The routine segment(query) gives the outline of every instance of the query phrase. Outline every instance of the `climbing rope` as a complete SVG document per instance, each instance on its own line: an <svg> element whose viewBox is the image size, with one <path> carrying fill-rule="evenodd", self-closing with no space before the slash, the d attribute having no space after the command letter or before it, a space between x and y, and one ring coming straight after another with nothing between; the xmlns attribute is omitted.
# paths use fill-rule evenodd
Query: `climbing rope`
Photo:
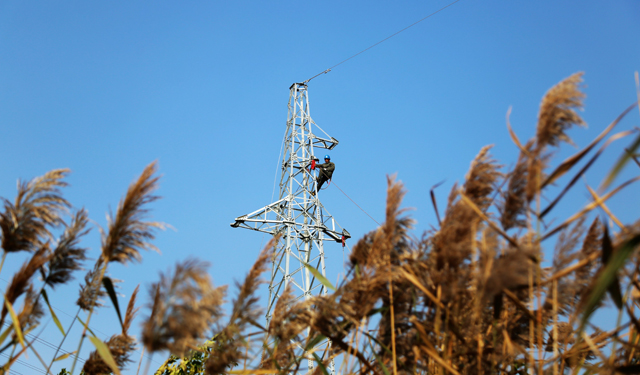
<svg viewBox="0 0 640 375"><path fill-rule="evenodd" d="M377 222L374 218L361 207L350 197L334 182L333 181L333 185L337 188L353 203L370 218L379 226L381 226L381 224Z"/></svg>
<svg viewBox="0 0 640 375"><path fill-rule="evenodd" d="M363 209L338 186L334 183L330 177L327 181L327 185L323 188L317 191L322 191L327 189L330 185L332 183L353 203L368 216L379 226L381 226L381 224L379 223L370 215ZM314 160L312 160L311 164L310 164L308 172L315 169L316 165ZM321 169L319 173L325 173ZM316 187L317 185L317 179L313 178L316 180ZM343 248L344 246L344 240L343 242ZM315 194L315 191L314 193L311 194Z"/></svg>
<svg viewBox="0 0 640 375"><path fill-rule="evenodd" d="M280 164L280 159L283 150L286 137L286 130L285 132L281 143L281 147L279 152L278 159L276 164L276 168L274 176L273 186L271 198L271 202L273 202L273 198L275 193L276 184L279 166ZM260 250L262 250L264 243L265 234L264 231L262 237L261 241ZM265 215L265 219L267 218Z"/></svg>

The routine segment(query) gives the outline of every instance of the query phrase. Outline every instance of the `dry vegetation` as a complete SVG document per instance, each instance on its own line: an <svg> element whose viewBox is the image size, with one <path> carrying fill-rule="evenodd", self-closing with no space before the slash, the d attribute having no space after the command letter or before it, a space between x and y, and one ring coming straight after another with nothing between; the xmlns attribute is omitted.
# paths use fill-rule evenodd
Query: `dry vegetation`
<svg viewBox="0 0 640 375"><path fill-rule="evenodd" d="M636 154L640 143L638 134L597 191L587 186L593 200L577 213L552 226L551 212L614 140L633 135L634 131L610 134L616 125L635 105L626 110L589 145L553 168L553 154L563 142L571 143L567 129L584 123L577 111L582 105L581 74L575 74L551 88L542 100L535 137L523 145L508 127L520 154L512 170L505 171L491 156L489 146L480 149L461 186L452 187L440 225L417 239L410 235L414 222L400 207L404 193L401 183L389 178L385 223L359 240L350 253L347 276L332 294L296 303L290 290L282 292L268 327L264 327L257 291L272 256L276 238L264 250L235 293L230 314L225 318L221 308L227 290L223 287L214 287L203 263L188 259L151 286L140 342L127 334L136 313L137 288L124 314L116 310L121 325L106 343L94 336L89 329L92 314L106 297L117 300L112 281L104 275L110 265L141 259L140 250L149 249L159 223L146 221L148 204L154 201L158 180L152 163L129 189L102 234L101 255L85 277L79 293L77 316L85 327L83 335L77 339L80 352L86 333L96 350L84 361L84 374L118 373L128 365L148 374L149 369L129 357L140 343L147 353L172 353L156 374L218 374L227 372L253 374L326 373L334 361L338 374L508 374L640 373L640 325L635 310L640 300L640 221L624 225L606 205L606 200L622 191L636 195L635 178L613 188L611 183L623 166L640 167ZM80 246L80 238L87 233L88 218L83 209L68 215L71 206L61 195L67 170L55 170L27 183L19 183L15 202L5 200L1 220L3 260L12 252L25 251L32 256L12 278L5 292L1 318L0 351L9 357L1 370L8 372L17 359L32 351L44 370L50 368L53 360L40 357L27 335L38 326L55 295L55 286L69 282L84 263L86 249ZM618 313L618 325L611 331L600 329L590 317L605 306ZM549 196L549 187L565 174L572 178ZM303 353L301 348L312 348L328 339L332 344L319 351ZM68 333L53 316L61 331L61 346Z"/></svg>

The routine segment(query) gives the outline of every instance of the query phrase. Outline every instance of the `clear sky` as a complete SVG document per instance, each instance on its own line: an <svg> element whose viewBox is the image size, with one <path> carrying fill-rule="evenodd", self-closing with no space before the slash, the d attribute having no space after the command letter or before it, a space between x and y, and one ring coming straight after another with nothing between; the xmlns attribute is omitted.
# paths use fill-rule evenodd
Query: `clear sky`
<svg viewBox="0 0 640 375"><path fill-rule="evenodd" d="M128 186L147 164L157 159L162 177L159 193L163 199L153 204L153 218L176 228L158 234L156 244L163 254L145 253L141 264L110 267L110 276L121 280L122 305L138 283L144 288L177 261L192 256L211 262L211 274L217 285L232 284L249 270L265 238L257 233L229 227L234 218L270 203L287 113L288 87L324 70L450 3L446 0L412 1L241 1L35 2L6 0L0 4L0 196L13 200L17 178L27 180L58 167L72 169L65 195L76 207L86 207L95 223L105 227L105 213L114 209ZM309 93L312 119L341 143L330 153L337 166L333 181L380 223L384 218L386 176L395 172L408 188L405 203L418 222L415 236L437 223L429 200L429 188L445 179L436 192L442 209L453 182L462 181L473 157L484 145L495 144L493 155L507 167L514 164L518 155L505 127L505 113L512 106L511 124L522 141L533 136L540 99L551 86L573 73L584 70L587 96L584 117L590 129L573 129L570 133L578 146L584 146L636 99L633 73L640 69L640 2L633 0L607 1L529 1L463 0L310 82ZM323 204L356 239L377 226L333 186L321 193ZM65 328L76 310L77 284L58 290L52 298ZM636 219L640 201L636 185L631 192L611 202L611 207L625 223ZM585 181L595 187L629 140L623 140L611 147ZM118 330L112 308L100 309L94 325L104 338ZM588 201L583 181L572 192L574 198L558 210L559 221ZM50 321L37 347L47 362L54 353L47 343L57 344L61 338ZM327 262L332 282L342 270L343 254L341 246L327 246ZM0 289L4 289L13 270L22 265L23 255L10 255L0 276ZM96 229L84 241L94 259L99 253L99 238ZM617 128L626 131L638 125L638 111L632 112ZM33 355L14 367L15 373L40 373L26 366L36 361ZM63 346L64 350L76 350L78 333ZM556 162L576 151L564 145ZM639 170L628 168L624 176L636 176ZM71 366L69 361L59 363L53 370ZM128 373L135 373L139 352ZM83 356L92 348L85 342ZM164 359L156 355L154 367Z"/></svg>

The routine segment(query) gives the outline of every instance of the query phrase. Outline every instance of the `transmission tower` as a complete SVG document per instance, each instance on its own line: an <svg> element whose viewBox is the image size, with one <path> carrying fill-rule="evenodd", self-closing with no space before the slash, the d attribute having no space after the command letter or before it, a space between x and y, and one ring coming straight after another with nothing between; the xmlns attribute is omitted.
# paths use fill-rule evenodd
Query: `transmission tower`
<svg viewBox="0 0 640 375"><path fill-rule="evenodd" d="M324 242L328 241L340 243L344 246L344 241L352 236L339 225L321 203L316 186L315 149L331 150L338 144L337 140L326 133L311 119L307 86L306 83L294 83L290 88L290 95L288 105L288 113L281 168L278 200L249 214L237 217L231 226L235 228L245 228L281 237L272 265L268 305L266 317L268 327L277 300L290 283L296 297L295 301L310 299L313 295L326 295L328 291L309 268L313 268L326 278L325 267ZM331 344L326 341L314 347L319 357ZM309 360L309 373L313 371L314 363L311 356L308 352L306 356ZM335 372L333 359L328 369L333 375ZM302 352L305 340L296 344Z"/></svg>

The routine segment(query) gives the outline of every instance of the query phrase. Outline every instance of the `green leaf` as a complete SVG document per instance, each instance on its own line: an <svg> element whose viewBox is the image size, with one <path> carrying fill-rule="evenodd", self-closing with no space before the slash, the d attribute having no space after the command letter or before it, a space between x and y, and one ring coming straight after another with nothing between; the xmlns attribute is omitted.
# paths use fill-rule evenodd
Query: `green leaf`
<svg viewBox="0 0 640 375"><path fill-rule="evenodd" d="M314 339L309 342L308 342L305 348L306 351L310 350L323 340L327 338L323 335L319 334L317 336L313 338Z"/></svg>
<svg viewBox="0 0 640 375"><path fill-rule="evenodd" d="M88 337L95 347L98 353L102 359L111 369L116 375L121 375L120 371L109 349L105 343L101 340L94 336Z"/></svg>
<svg viewBox="0 0 640 375"><path fill-rule="evenodd" d="M63 335L64 337L65 333L63 327L60 322L58 318L52 308L49 301L48 296L45 289L42 289L42 294L45 301L49 309L54 322Z"/></svg>
<svg viewBox="0 0 640 375"><path fill-rule="evenodd" d="M390 371L388 369L384 364L380 357L379 357L371 344L371 342L369 342L369 345L377 361L385 375L391 375Z"/></svg>
<svg viewBox="0 0 640 375"><path fill-rule="evenodd" d="M93 336L97 336L95 334L78 316L77 319Z"/></svg>
<svg viewBox="0 0 640 375"><path fill-rule="evenodd" d="M323 374L328 375L330 375L329 374L326 367L323 363L320 357L315 353L313 353L313 356L319 367L323 373Z"/></svg>
<svg viewBox="0 0 640 375"><path fill-rule="evenodd" d="M605 189L612 183L615 178L620 172L625 165L631 160L633 154L637 151L640 146L640 134L634 141L631 147L627 149L614 166L603 184L602 188Z"/></svg>
<svg viewBox="0 0 640 375"><path fill-rule="evenodd" d="M612 281L607 290L618 309L622 309L623 304L622 297L619 280L616 273ZM603 236L602 250L603 252L603 264L607 265L613 254L613 247L610 238L608 228L606 225Z"/></svg>
<svg viewBox="0 0 640 375"><path fill-rule="evenodd" d="M119 307L117 296L115 292L114 286L112 280L108 277L104 276L102 281L105 288L113 304L118 316L121 326L121 327L124 331L124 326L123 321Z"/></svg>
<svg viewBox="0 0 640 375"><path fill-rule="evenodd" d="M336 289L319 271L315 268L307 263L303 263L306 268L314 275L316 279L321 282L324 286L333 291L336 291Z"/></svg>
<svg viewBox="0 0 640 375"><path fill-rule="evenodd" d="M611 256L607 264L599 274L598 278L594 282L594 287L588 298L584 308L579 332L582 332L591 315L595 312L597 306L603 298L605 294L613 283L617 280L617 271L622 268L629 257L633 254L634 250L640 243L640 235L636 235L622 244Z"/></svg>
<svg viewBox="0 0 640 375"><path fill-rule="evenodd" d="M20 344L21 344L24 349L25 347L24 339L22 333L22 332L18 318L15 312L11 303L7 300L6 295L4 295L5 305L7 308L9 312L13 322L13 326L16 333L16 335Z"/></svg>
<svg viewBox="0 0 640 375"><path fill-rule="evenodd" d="M604 265L607 265L612 257L614 250L613 252L613 248L609 235L608 228L605 224L602 242L602 247L601 260Z"/></svg>
<svg viewBox="0 0 640 375"><path fill-rule="evenodd" d="M76 351L71 352L67 353L59 356L53 360L54 362L58 361L63 360L76 353Z"/></svg>
<svg viewBox="0 0 640 375"><path fill-rule="evenodd" d="M375 337L370 334L366 332L361 332L366 336L372 341L378 345L383 349L385 350L388 355L392 355L392 351L389 347L385 345ZM370 344L372 348L374 347Z"/></svg>
<svg viewBox="0 0 640 375"><path fill-rule="evenodd" d="M11 325L10 324L0 336L0 344L2 344L9 334L13 329L13 326Z"/></svg>

